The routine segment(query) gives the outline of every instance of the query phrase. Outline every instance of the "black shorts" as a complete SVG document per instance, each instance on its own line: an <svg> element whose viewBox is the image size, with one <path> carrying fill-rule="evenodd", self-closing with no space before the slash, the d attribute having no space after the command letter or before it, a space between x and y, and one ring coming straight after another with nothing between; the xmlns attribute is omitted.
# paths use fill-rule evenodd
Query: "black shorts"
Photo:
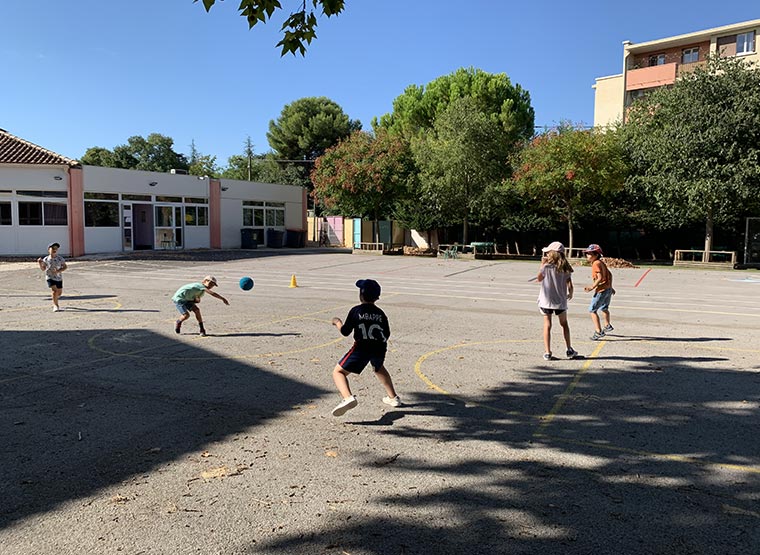
<svg viewBox="0 0 760 555"><path fill-rule="evenodd" d="M567 309L559 309L543 308L539 307L539 310L545 315L550 315L554 314L559 315L567 311L565 310Z"/></svg>
<svg viewBox="0 0 760 555"><path fill-rule="evenodd" d="M386 349L370 349L360 346L355 342L350 350L341 358L338 365L346 371L355 374L360 374L369 362L375 371L383 366L386 353Z"/></svg>
<svg viewBox="0 0 760 555"><path fill-rule="evenodd" d="M60 280L47 279L47 284L49 288L51 288L55 287L59 289L63 289L63 282L64 281Z"/></svg>

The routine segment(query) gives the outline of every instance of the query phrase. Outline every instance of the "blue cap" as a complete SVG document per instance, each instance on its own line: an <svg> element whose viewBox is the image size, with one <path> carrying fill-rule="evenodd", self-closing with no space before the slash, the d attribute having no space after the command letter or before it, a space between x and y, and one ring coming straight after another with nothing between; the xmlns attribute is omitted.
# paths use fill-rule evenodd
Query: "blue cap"
<svg viewBox="0 0 760 555"><path fill-rule="evenodd" d="M356 287L360 288L360 292L364 299L371 302L376 300L380 297L381 291L381 287L377 281L370 279L364 279L356 281Z"/></svg>

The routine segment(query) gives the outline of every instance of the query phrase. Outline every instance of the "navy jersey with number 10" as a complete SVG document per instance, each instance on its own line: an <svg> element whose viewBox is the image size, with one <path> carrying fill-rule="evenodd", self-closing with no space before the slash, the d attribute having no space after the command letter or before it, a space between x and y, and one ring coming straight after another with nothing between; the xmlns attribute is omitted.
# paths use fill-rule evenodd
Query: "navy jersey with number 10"
<svg viewBox="0 0 760 555"><path fill-rule="evenodd" d="M363 303L352 308L340 330L343 335L348 336L353 330L355 342L359 346L377 349L385 349L387 341L390 336L390 329L388 319L384 312L378 307L371 303Z"/></svg>

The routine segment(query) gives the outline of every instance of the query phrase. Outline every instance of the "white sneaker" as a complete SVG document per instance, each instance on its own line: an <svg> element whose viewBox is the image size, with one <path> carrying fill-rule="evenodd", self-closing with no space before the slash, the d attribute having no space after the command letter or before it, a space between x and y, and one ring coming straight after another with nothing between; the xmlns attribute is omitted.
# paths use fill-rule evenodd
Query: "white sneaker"
<svg viewBox="0 0 760 555"><path fill-rule="evenodd" d="M382 399L383 403L384 403L393 407L398 407L402 406L402 403L398 395L392 398L388 396L386 396Z"/></svg>
<svg viewBox="0 0 760 555"><path fill-rule="evenodd" d="M358 405L358 401L354 395L344 399L333 409L332 414L334 416L341 416L347 412L348 410L352 409Z"/></svg>
<svg viewBox="0 0 760 555"><path fill-rule="evenodd" d="M53 312L57 312L61 311L60 307L58 306L53 306Z"/></svg>

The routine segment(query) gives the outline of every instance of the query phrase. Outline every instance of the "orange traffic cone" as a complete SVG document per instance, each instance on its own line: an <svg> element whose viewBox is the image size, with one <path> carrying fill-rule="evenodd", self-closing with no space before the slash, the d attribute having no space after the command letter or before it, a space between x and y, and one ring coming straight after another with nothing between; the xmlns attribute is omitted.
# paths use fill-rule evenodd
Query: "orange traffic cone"
<svg viewBox="0 0 760 555"><path fill-rule="evenodd" d="M298 287L295 274L294 273L291 277L289 288L294 288Z"/></svg>

